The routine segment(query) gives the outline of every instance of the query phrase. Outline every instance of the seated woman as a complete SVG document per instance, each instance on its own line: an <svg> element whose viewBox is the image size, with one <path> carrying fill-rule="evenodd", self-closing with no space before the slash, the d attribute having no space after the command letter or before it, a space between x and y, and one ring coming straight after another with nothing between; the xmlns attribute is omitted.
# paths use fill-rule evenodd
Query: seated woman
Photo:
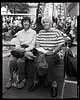
<svg viewBox="0 0 80 100"><path fill-rule="evenodd" d="M17 69L18 70L18 74L19 78L18 76L18 81L16 85L16 88L23 88L25 83L25 58L28 57L26 58L31 59L31 57L34 57L33 53L30 51L35 47L36 33L35 31L30 28L30 26L31 22L29 17L24 17L22 20L22 25L24 29L23 29L16 34L16 38L12 39L10 45L11 43L15 44L15 47L13 47L11 52L12 54L9 61L9 67L10 77L8 83L6 84L6 88L11 88L13 83L13 71L14 73ZM17 50L18 54L19 52L24 54L22 55L24 56L19 57L17 53L17 55L15 55ZM27 44L27 48L26 46ZM28 60L27 61L28 63Z"/></svg>
<svg viewBox="0 0 80 100"><path fill-rule="evenodd" d="M37 46L36 44L36 49L43 54L45 54L45 58L48 64L48 69L47 76L48 82L50 85L50 90L51 96L56 96L56 91L51 91L56 89L54 89L55 87L55 83L57 87L58 84L57 83L58 80L63 81L64 79L64 72L63 59L64 51L63 53L62 46L64 45L65 41L65 39L68 40L66 39L67 37L66 33L64 36L63 32L62 32L59 30L55 28L50 28L52 27L52 23L50 19L46 17L43 17L41 23L42 21L42 24L44 28L44 30L39 31L39 33L37 37L36 42ZM31 91L35 90L39 83L39 79L38 81L37 75L35 75L36 77L34 77L33 85L31 87ZM57 65L61 64L63 65L59 66ZM37 73L36 71L35 73ZM62 70L59 70L60 69Z"/></svg>

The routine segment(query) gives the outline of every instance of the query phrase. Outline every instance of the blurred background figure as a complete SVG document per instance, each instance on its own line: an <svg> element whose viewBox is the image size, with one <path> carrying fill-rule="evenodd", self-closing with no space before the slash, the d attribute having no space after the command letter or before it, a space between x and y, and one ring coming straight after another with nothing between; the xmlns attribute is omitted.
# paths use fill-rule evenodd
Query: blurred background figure
<svg viewBox="0 0 80 100"><path fill-rule="evenodd" d="M54 18L54 15L52 19L53 21L53 25L52 26L53 28L57 28L57 18Z"/></svg>
<svg viewBox="0 0 80 100"><path fill-rule="evenodd" d="M64 16L60 16L62 17L58 18L57 24L57 28L63 32L64 32L65 28L65 17Z"/></svg>

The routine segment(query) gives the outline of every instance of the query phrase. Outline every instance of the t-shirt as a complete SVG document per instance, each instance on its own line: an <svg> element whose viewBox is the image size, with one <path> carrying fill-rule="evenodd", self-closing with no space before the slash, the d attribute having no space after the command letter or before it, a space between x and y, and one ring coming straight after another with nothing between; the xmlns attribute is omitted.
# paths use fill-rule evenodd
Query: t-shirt
<svg viewBox="0 0 80 100"><path fill-rule="evenodd" d="M43 30L40 31L37 37L36 42L37 43L39 43L40 47L42 47L46 50L50 50L48 51L53 50L59 45L64 44L65 40L64 38L68 38L68 36L66 34L55 28L52 28L47 31ZM62 52L62 51L61 50L61 52Z"/></svg>
<svg viewBox="0 0 80 100"><path fill-rule="evenodd" d="M68 36L65 34L64 36L63 32L59 31L61 30L54 29L50 29L50 30L46 32L45 30L41 30L38 35L36 41L36 42L40 44L40 47L42 47L47 50L47 49L50 50L61 44L64 44L65 40L64 41L63 35L64 37Z"/></svg>

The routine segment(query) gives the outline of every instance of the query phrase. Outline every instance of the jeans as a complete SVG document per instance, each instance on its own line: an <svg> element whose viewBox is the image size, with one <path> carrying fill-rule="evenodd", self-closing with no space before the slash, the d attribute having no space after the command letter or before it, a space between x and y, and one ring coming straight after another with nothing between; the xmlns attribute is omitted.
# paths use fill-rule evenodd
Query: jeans
<svg viewBox="0 0 80 100"><path fill-rule="evenodd" d="M24 57L22 58L18 58L18 59L15 57L11 55L10 59L9 60L9 68L11 80L13 77L13 72L16 71L17 72L18 70L19 80L23 80L25 77L25 58Z"/></svg>
<svg viewBox="0 0 80 100"><path fill-rule="evenodd" d="M55 53L56 54L49 55L45 55L45 58L48 64L48 69L46 70L48 70L46 75L49 83L52 83L54 81L59 81L63 82L64 80L64 61L61 59L60 59L59 55ZM38 80L39 72L38 74L39 70L37 67L39 66L36 66L37 70L35 72L36 74L34 76L34 80ZM38 54L37 56L39 56ZM36 64L36 61L35 62Z"/></svg>
<svg viewBox="0 0 80 100"><path fill-rule="evenodd" d="M59 54L52 54L54 55L50 55L46 56L46 60L48 64L48 71L47 78L50 83L52 83L54 81L63 81L64 79L64 63L62 59L59 59L61 58L57 55Z"/></svg>

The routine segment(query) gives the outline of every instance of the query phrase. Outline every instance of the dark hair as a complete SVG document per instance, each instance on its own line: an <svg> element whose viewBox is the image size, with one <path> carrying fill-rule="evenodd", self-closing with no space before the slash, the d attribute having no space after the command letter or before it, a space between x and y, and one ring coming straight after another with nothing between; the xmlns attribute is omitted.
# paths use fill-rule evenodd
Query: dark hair
<svg viewBox="0 0 80 100"><path fill-rule="evenodd" d="M23 17L23 19L21 21L22 27L23 25L24 20L25 21L29 21L30 25L31 23L31 19L28 17Z"/></svg>
<svg viewBox="0 0 80 100"><path fill-rule="evenodd" d="M53 23L56 23L57 25L57 18L54 18L54 15L52 18Z"/></svg>

